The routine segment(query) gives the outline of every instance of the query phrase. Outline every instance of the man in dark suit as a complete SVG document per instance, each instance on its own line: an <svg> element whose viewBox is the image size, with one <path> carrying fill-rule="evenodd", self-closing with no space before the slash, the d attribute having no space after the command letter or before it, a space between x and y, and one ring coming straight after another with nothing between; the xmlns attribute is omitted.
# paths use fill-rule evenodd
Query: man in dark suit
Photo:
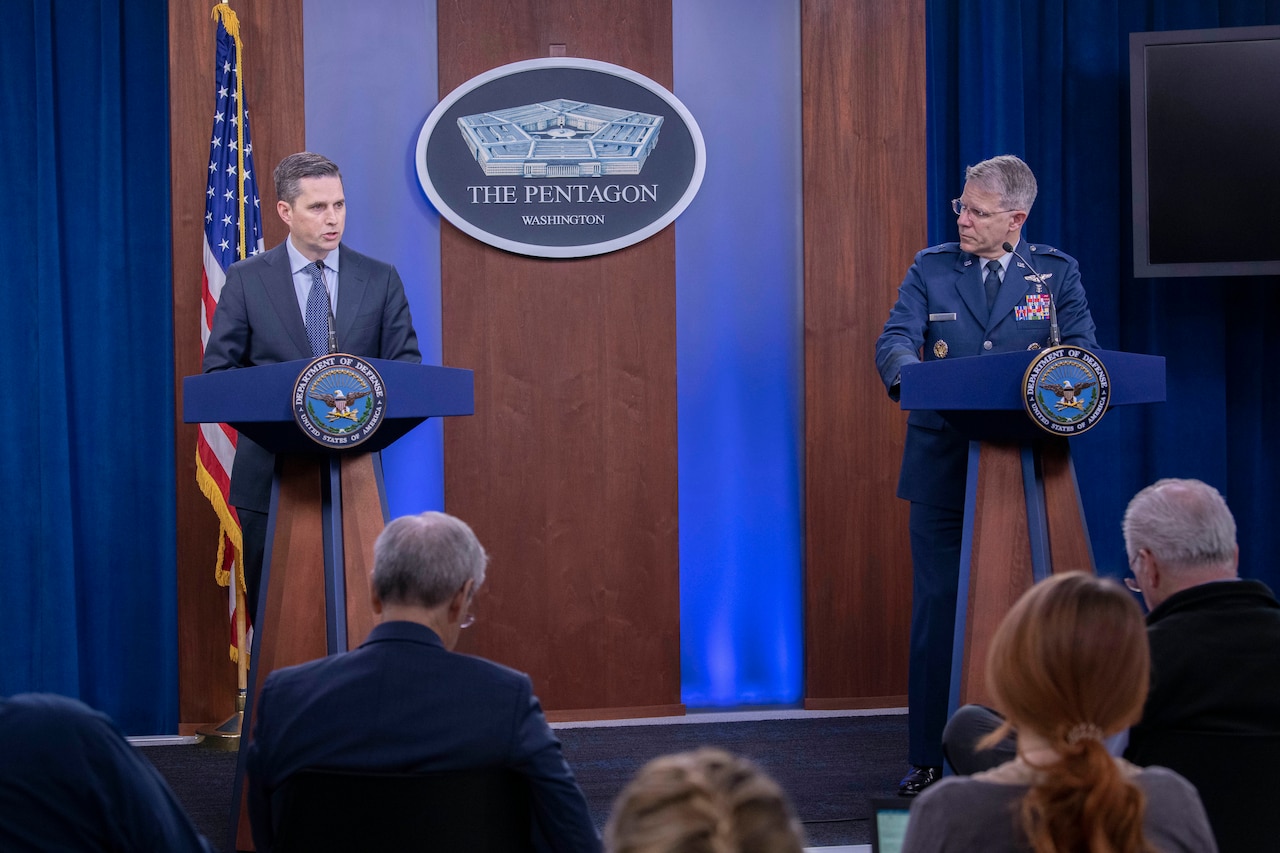
<svg viewBox="0 0 1280 853"><path fill-rule="evenodd" d="M289 237L277 247L234 264L228 270L205 348L203 373L310 358L335 351L366 357L416 362L422 361L402 281L393 266L353 251L341 243L346 213L344 189L337 165L321 155L303 151L285 158L274 172L278 213L289 229ZM236 507L243 533L243 568L250 614L256 617L275 456L242 435L238 439L230 486L230 503Z"/></svg>
<svg viewBox="0 0 1280 853"><path fill-rule="evenodd" d="M359 649L276 671L267 676L258 699L248 757L248 806L256 849L269 852L273 842L272 794L292 774L304 768L359 769L409 773L497 767L512 768L529 780L535 820L534 839L540 850L597 851L600 844L583 797L525 675L485 660L452 652L461 630L469 624L472 599L484 580L487 556L468 525L443 513L430 512L393 520L377 538L371 584L373 605L380 622Z"/></svg>
<svg viewBox="0 0 1280 853"><path fill-rule="evenodd" d="M1021 231L1038 191L1030 168L1017 157L1004 154L968 168L962 197L953 201L960 240L918 252L876 345L876 364L891 399L897 400L902 366L922 360L971 357L1017 350L1035 350L1048 345L1050 333L1050 293L1055 303L1063 343L1096 348L1095 333L1076 260L1052 247L1021 242ZM900 795L914 796L941 776L943 730L948 706L969 441L936 412L916 410L909 414L897 496L909 501L913 580L909 686L909 772L900 782Z"/></svg>
<svg viewBox="0 0 1280 853"><path fill-rule="evenodd" d="M123 851L173 851L177 853L206 853L213 849L197 831L159 772L130 744L109 717L76 700L52 694L26 694L0 698L0 851L100 850Z"/></svg>

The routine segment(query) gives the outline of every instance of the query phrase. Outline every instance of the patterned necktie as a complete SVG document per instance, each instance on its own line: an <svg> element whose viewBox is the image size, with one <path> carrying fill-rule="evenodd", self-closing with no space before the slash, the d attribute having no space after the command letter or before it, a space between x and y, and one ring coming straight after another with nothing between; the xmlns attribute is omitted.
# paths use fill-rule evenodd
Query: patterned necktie
<svg viewBox="0 0 1280 853"><path fill-rule="evenodd" d="M313 357L330 353L329 338L329 323L330 303L323 275L324 265L322 261L306 266L312 281L306 304L305 325Z"/></svg>
<svg viewBox="0 0 1280 853"><path fill-rule="evenodd" d="M984 282L987 305L989 313L994 305L1001 281L1002 266L998 260L991 260L986 264L987 274Z"/></svg>

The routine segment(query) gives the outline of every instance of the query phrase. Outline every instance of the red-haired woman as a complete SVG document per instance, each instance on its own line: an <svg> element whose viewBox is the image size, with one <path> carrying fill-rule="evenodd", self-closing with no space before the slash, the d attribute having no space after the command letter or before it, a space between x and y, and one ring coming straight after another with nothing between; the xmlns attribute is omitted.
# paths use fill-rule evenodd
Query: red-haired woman
<svg viewBox="0 0 1280 853"><path fill-rule="evenodd" d="M1164 853L1217 851L1198 793L1185 779L1164 767L1139 768L1108 754L1102 740L1139 720L1149 685L1149 654L1143 618L1135 601L1115 582L1075 572L1055 576L1031 588L1013 607L994 634L988 657L988 688L1006 723L983 742L992 744L1014 730L1018 757L994 769L971 776L947 778L925 790L913 804L903 851L1033 851L1037 853Z"/></svg>

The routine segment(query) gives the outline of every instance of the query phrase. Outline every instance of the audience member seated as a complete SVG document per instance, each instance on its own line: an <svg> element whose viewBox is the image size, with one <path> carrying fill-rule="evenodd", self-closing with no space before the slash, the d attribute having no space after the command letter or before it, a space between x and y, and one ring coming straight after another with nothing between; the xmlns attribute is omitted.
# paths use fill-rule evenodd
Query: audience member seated
<svg viewBox="0 0 1280 853"><path fill-rule="evenodd" d="M109 717L76 700L51 694L25 694L0 698L0 850L16 853L55 851L178 851L213 851L204 838L197 832L159 772L131 746Z"/></svg>
<svg viewBox="0 0 1280 853"><path fill-rule="evenodd" d="M492 767L508 767L529 778L533 802L533 841L540 851L599 851L600 843L583 796L565 760L526 675L482 659L453 652L461 630L471 623L470 606L485 577L486 553L467 524L443 513L430 512L393 520L376 539L371 583L373 607L379 622L359 649L272 672L264 683L253 714L253 734L248 753L248 802L254 842L260 853L273 849L272 796L290 775L306 768L341 769L411 773Z"/></svg>
<svg viewBox="0 0 1280 853"><path fill-rule="evenodd" d="M995 742L1010 730L1016 731L1016 758L993 769L970 776L945 778L919 795L912 806L903 849L908 853L948 850L1141 853L1154 848L1165 853L1201 853L1217 849L1196 790L1178 774L1163 768L1141 768L1108 754L1102 739L1138 721L1148 689L1150 660L1141 612L1135 601L1115 582L1076 571L1054 576L1034 586L1014 605L994 634L987 659L988 689L1005 721L989 738Z"/></svg>
<svg viewBox="0 0 1280 853"><path fill-rule="evenodd" d="M1238 550L1235 520L1218 490L1198 480L1163 479L1137 493L1125 511L1123 530L1130 567L1135 575L1125 583L1141 594L1149 610L1146 622L1152 662L1152 683L1141 720L1118 746L1130 759L1140 754L1150 737L1187 731L1280 736L1280 691L1258 689L1258 685L1280 683L1280 604L1265 583L1238 577ZM968 774L993 767L1013 757L1012 737L979 751L975 745L1003 722L992 709L971 705L960 708L946 726L943 750L956 773Z"/></svg>
<svg viewBox="0 0 1280 853"><path fill-rule="evenodd" d="M804 836L785 793L766 773L750 761L713 747L659 757L646 764L618 796L605 829L607 853L802 853Z"/></svg>
<svg viewBox="0 0 1280 853"><path fill-rule="evenodd" d="M1127 755L1141 750L1146 739L1170 731L1280 735L1280 632L1280 604L1265 583L1239 578L1235 520L1220 493L1201 481L1165 479L1141 491L1129 505L1124 518L1124 535L1133 581L1150 610L1147 621L1152 660L1152 684L1142 719L1130 732Z"/></svg>

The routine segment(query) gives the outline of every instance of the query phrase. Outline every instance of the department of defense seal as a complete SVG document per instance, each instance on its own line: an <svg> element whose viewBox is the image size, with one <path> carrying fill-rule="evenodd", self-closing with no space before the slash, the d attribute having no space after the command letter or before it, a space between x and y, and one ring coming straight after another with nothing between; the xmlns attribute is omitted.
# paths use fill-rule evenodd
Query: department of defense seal
<svg viewBox="0 0 1280 853"><path fill-rule="evenodd" d="M359 357L343 353L333 353L313 359L300 374L294 388L292 403L295 421L307 436L326 449L339 450L358 446L370 438L381 424L385 413L385 385L374 366Z"/></svg>
<svg viewBox="0 0 1280 853"><path fill-rule="evenodd" d="M936 358L940 359L944 358L948 355L949 349L948 345L945 340L941 340L936 341L932 349Z"/></svg>
<svg viewBox="0 0 1280 853"><path fill-rule="evenodd" d="M1105 368L1093 353L1077 347L1059 346L1046 349L1031 363L1024 376L1024 406L1031 419L1045 431L1053 435L1070 436L1084 432L1096 425L1108 408L1110 392L1110 380Z"/></svg>

